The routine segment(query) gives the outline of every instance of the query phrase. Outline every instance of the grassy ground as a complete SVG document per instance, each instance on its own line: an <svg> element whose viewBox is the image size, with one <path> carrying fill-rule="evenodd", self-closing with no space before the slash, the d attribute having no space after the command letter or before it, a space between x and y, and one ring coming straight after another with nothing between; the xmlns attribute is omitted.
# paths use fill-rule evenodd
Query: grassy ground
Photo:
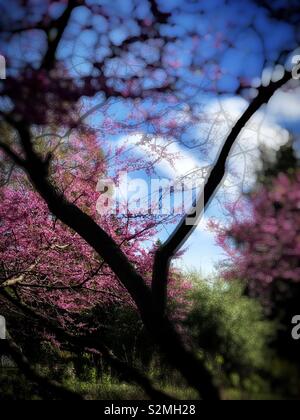
<svg viewBox="0 0 300 420"><path fill-rule="evenodd" d="M85 396L87 400L147 400L148 398L142 390L136 386L123 383L107 383L105 384L101 383L98 385L93 385L85 383L76 382L75 386L73 386L73 389ZM178 399L183 400L193 400L197 399L197 394L193 390L184 388L180 388L173 386L169 385L160 388L170 395Z"/></svg>
<svg viewBox="0 0 300 420"><path fill-rule="evenodd" d="M85 381L72 378L69 378L65 383L68 387L75 390L79 393L85 396L86 399L97 400L147 400L148 398L141 388L132 384L122 382L108 374L104 374L100 379L92 376ZM163 382L156 379L153 382L157 388L179 400L193 400L197 399L197 393L192 389L183 385L179 386L177 381L168 380Z"/></svg>
<svg viewBox="0 0 300 420"><path fill-rule="evenodd" d="M90 400L147 400L148 398L145 394L139 387L118 381L118 380L108 375L104 375L100 380L92 377L84 380L79 380L72 377L65 378L63 382L68 387L81 394L85 399ZM39 391L36 385L29 382L16 370L0 370L0 401L29 400L41 400ZM252 390L252 392L247 391L236 388L222 390L222 398L226 400L277 400L281 398L270 393ZM194 390L182 385L181 387L176 383L161 383L155 381L156 386L163 391L179 400L198 400L197 394Z"/></svg>
<svg viewBox="0 0 300 420"><path fill-rule="evenodd" d="M144 392L139 387L125 383L120 382L117 380L105 375L100 381L81 381L73 379L69 379L65 381L65 385L84 396L88 400L146 400L148 399ZM0 400L35 400L39 399L38 390L34 384L28 382L15 370L0 372ZM183 400L190 400L197 399L197 394L192 389L186 388L181 388L175 385L169 384L167 385L159 384L158 387L174 397Z"/></svg>

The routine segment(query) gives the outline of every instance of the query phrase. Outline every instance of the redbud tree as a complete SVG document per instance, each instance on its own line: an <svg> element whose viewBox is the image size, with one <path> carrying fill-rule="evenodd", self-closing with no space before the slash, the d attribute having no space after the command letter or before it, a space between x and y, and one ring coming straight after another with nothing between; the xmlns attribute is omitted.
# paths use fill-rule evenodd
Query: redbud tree
<svg viewBox="0 0 300 420"><path fill-rule="evenodd" d="M299 258L300 254L299 231L300 222L299 215L300 191L300 176L299 171L294 179L283 173L279 174L273 181L271 186L260 187L255 193L251 194L251 199L247 208L246 216L242 217L242 220L238 219L228 228L220 229L218 237L218 242L230 257L231 264L225 274L231 278L237 277L245 280L251 292L261 294L267 294L274 282L279 279L289 282L299 282L300 275Z"/></svg>

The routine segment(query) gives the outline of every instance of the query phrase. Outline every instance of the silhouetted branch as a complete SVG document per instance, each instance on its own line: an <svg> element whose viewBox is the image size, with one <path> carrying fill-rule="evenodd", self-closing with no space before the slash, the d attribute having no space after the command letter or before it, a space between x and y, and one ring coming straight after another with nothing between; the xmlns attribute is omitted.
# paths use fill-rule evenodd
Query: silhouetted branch
<svg viewBox="0 0 300 420"><path fill-rule="evenodd" d="M33 368L28 360L21 350L9 334L7 333L7 340L2 340L1 345L5 352L10 356L27 379L39 385L39 390L40 394L47 398L52 395L59 399L66 400L83 400L82 396L66 388L60 384L39 373L36 369Z"/></svg>
<svg viewBox="0 0 300 420"><path fill-rule="evenodd" d="M157 250L154 263L152 287L153 295L153 302L158 313L164 314L166 308L168 276L171 260L179 249L184 245L199 223L204 211L208 206L218 189L222 185L222 181L226 172L226 164L230 155L233 146L239 135L249 121L260 108L270 100L274 93L289 81L291 80L292 76L290 72L285 72L284 78L276 82L271 82L269 86L260 88L257 96L251 103L232 129L224 143L208 178L204 188L197 200L196 206L196 212L193 210L183 218L175 230L163 245ZM195 219L192 225L188 221L189 218Z"/></svg>
<svg viewBox="0 0 300 420"><path fill-rule="evenodd" d="M149 0L151 8L151 11L157 23L162 24L166 24L171 15L170 13L166 13L161 11L160 10L157 3L157 0Z"/></svg>
<svg viewBox="0 0 300 420"><path fill-rule="evenodd" d="M43 59L41 67L49 72L54 66L55 62L55 56L59 45L64 33L67 26L72 13L75 8L83 4L83 1L79 0L68 0L66 8L62 16L55 21L52 27L48 28L47 35L48 33L48 46L47 51Z"/></svg>
<svg viewBox="0 0 300 420"><path fill-rule="evenodd" d="M133 382L140 386L151 399L159 401L170 401L174 399L169 395L155 388L150 379L136 368L117 358L111 350L104 345L100 340L93 337L74 336L70 334L46 317L38 313L20 301L16 299L10 294L4 290L1 290L0 293L5 299L20 310L26 315L42 323L49 331L54 332L59 339L88 352L93 352L97 350L109 364L113 368L122 375L124 379L130 383ZM39 376L38 378L32 376L37 374L32 368L32 372L29 371L30 364L26 359L20 362L20 349L18 352L16 344L12 349L9 349L11 355L27 377L35 382L39 381L40 385L44 385ZM45 384L47 388L51 387L51 384ZM24 362L26 365L26 370L24 370ZM12 342L7 343L11 346ZM57 385L55 382L55 388Z"/></svg>

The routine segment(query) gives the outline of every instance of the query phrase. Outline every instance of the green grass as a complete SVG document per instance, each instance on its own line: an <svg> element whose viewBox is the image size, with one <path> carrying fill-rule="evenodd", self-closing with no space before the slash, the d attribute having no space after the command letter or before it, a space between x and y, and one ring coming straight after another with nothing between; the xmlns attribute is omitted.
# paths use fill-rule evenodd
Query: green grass
<svg viewBox="0 0 300 420"><path fill-rule="evenodd" d="M86 399L91 400L149 400L148 396L144 393L142 389L134 385L127 384L109 376L105 375L98 384L94 382L85 382L72 379L67 381L66 380L66 385L81 394L85 396ZM195 391L187 387L181 387L170 384L157 384L156 387L168 394L180 400L192 400L197 399L197 395Z"/></svg>
<svg viewBox="0 0 300 420"><path fill-rule="evenodd" d="M92 373L86 380L80 380L71 375L63 380L64 385L82 395L88 400L148 400L149 398L140 387L123 382L105 373L99 381ZM39 396L38 387L34 384L29 382L16 370L10 370L0 369L0 401L29 400L38 400L42 398ZM184 400L197 399L197 395L194 390L187 387L181 387L172 383L164 384L155 382L157 388L178 399ZM45 374L44 368L40 370Z"/></svg>
<svg viewBox="0 0 300 420"><path fill-rule="evenodd" d="M134 385L122 382L113 377L106 373L99 381L93 374L88 379L80 380L71 375L63 380L64 385L84 396L88 400L147 400L149 399L142 389ZM33 400L41 400L37 386L29 382L16 370L0 370L0 401ZM222 398L225 400L279 400L283 398L265 390L257 388L252 385L251 389L227 388L222 390ZM168 380L163 383L154 380L156 387L171 396L179 400L198 400L197 393L192 389L183 385L179 385L177 381Z"/></svg>

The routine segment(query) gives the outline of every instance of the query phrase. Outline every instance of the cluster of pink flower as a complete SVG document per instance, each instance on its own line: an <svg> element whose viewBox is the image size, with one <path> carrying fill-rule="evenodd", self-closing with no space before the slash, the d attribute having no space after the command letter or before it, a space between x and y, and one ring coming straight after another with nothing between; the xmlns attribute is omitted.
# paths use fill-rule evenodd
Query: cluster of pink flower
<svg viewBox="0 0 300 420"><path fill-rule="evenodd" d="M257 290L268 289L268 285L277 279L295 282L300 282L300 171L293 179L281 173L274 181L271 188L263 187L253 194L250 201L251 210L246 219L232 224L229 229L218 228L218 243L228 254L232 263L226 271L226 276L230 278L240 278L248 281L250 289Z"/></svg>
<svg viewBox="0 0 300 420"><path fill-rule="evenodd" d="M53 217L40 195L32 189L24 176L19 172L15 172L9 183L0 189L0 235L2 239L0 246L0 259L2 266L2 282L17 278L15 285L23 301L36 307L47 316L57 319L64 328L73 324L79 313L90 310L99 305L108 308L111 304L133 305L128 294L118 281L108 266L104 264L82 238ZM66 197L86 212L106 230L122 248L129 259L146 279L152 271L153 255L145 246L145 242L150 242L156 235L159 225L158 220L150 217L139 218L135 217L121 218L109 215L100 217L96 210L98 194L96 190L97 181L100 174L105 172L106 166L96 136L91 134L81 137L79 141L76 136L70 138L66 145L62 144L57 150L52 163L51 175L57 188L63 191ZM177 299L179 285L175 275L169 294L170 298ZM85 324L76 322L77 328L84 328ZM182 316L177 312L176 317Z"/></svg>

